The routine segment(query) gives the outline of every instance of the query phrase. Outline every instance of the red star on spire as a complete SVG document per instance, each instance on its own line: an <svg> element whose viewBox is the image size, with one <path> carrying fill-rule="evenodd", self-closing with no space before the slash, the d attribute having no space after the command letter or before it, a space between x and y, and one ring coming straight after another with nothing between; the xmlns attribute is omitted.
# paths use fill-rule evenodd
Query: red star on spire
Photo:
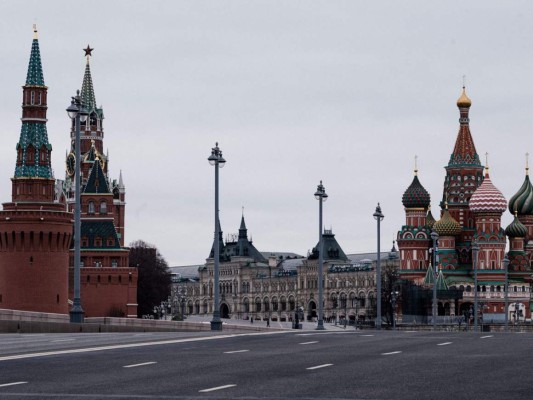
<svg viewBox="0 0 533 400"><path fill-rule="evenodd" d="M89 44L86 49L82 49L85 51L85 56L92 56L91 52L95 49L94 48L90 48Z"/></svg>

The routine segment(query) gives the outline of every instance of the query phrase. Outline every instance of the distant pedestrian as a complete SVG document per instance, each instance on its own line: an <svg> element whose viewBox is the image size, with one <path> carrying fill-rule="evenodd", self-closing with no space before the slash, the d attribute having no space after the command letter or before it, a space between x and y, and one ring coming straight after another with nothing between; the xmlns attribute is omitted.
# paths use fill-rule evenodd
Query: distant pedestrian
<svg viewBox="0 0 533 400"><path fill-rule="evenodd" d="M267 318L267 327L270 327L270 320L271 319Z"/></svg>
<svg viewBox="0 0 533 400"><path fill-rule="evenodd" d="M253 324L253 317L250 317L251 324Z"/></svg>

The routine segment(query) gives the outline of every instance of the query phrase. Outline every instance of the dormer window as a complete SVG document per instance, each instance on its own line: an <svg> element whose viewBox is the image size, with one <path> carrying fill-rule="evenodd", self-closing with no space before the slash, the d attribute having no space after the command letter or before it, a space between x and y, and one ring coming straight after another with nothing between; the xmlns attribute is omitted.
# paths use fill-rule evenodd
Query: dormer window
<svg viewBox="0 0 533 400"><path fill-rule="evenodd" d="M34 165L35 161L35 149L31 144L27 147L27 151L26 164L29 165Z"/></svg>
<svg viewBox="0 0 533 400"><path fill-rule="evenodd" d="M102 245L102 238L97 236L96 238L95 236L95 247L101 247Z"/></svg>

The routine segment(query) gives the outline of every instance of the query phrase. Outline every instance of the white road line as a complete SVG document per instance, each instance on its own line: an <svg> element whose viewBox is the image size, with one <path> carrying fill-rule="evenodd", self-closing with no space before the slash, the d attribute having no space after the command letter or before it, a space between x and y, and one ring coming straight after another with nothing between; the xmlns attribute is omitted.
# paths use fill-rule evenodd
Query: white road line
<svg viewBox="0 0 533 400"><path fill-rule="evenodd" d="M324 365L320 365L306 368L308 370L313 370L322 368L331 366L334 364L322 364Z"/></svg>
<svg viewBox="0 0 533 400"><path fill-rule="evenodd" d="M490 338L494 336L493 335L490 335L486 336L480 337L480 339Z"/></svg>
<svg viewBox="0 0 533 400"><path fill-rule="evenodd" d="M25 381L21 381L19 382L15 382L4 384L0 384L0 387L5 387L17 385L29 383Z"/></svg>
<svg viewBox="0 0 533 400"><path fill-rule="evenodd" d="M237 386L236 384L229 384L227 385L216 387L200 390L198 391L202 393L210 392L223 389L229 388Z"/></svg>
<svg viewBox="0 0 533 400"><path fill-rule="evenodd" d="M453 343L451 342L443 342L445 343L440 343L436 345L438 346L443 346L448 345Z"/></svg>
<svg viewBox="0 0 533 400"><path fill-rule="evenodd" d="M136 367L150 365L158 363L156 362L147 362L143 363L135 364L123 366L123 368L131 368Z"/></svg>
<svg viewBox="0 0 533 400"><path fill-rule="evenodd" d="M236 350L234 351L229 351L223 353L225 354L229 354L238 353L247 352L251 350Z"/></svg>
<svg viewBox="0 0 533 400"><path fill-rule="evenodd" d="M361 335L359 336L368 337L372 337L375 335L369 334L364 334L366 335Z"/></svg>
<svg viewBox="0 0 533 400"><path fill-rule="evenodd" d="M82 353L120 349L162 345L193 342L211 340L248 336L258 336L278 334L287 333L287 331L274 331L272 332L266 332L242 334L231 334L215 336L211 336L196 338L176 339L159 341L135 343L94 347L63 350L13 355L0 357L0 362L2 361L22 359L51 356L54 355L58 355Z"/></svg>
<svg viewBox="0 0 533 400"><path fill-rule="evenodd" d="M305 345L318 343L318 341L309 341L311 342L306 342L298 343L301 345Z"/></svg>
<svg viewBox="0 0 533 400"><path fill-rule="evenodd" d="M395 351L393 352L383 353L380 355L390 355L399 354L403 352L401 351Z"/></svg>
<svg viewBox="0 0 533 400"><path fill-rule="evenodd" d="M51 341L51 343L64 342L70 341L74 341L77 340L73 338L71 339L60 339Z"/></svg>

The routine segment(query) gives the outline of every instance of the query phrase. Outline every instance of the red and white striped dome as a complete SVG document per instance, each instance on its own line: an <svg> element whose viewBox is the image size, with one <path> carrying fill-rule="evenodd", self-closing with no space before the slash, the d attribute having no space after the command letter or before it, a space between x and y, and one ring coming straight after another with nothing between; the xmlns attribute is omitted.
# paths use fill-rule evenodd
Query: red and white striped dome
<svg viewBox="0 0 533 400"><path fill-rule="evenodd" d="M491 181L487 170L483 183L476 189L470 200L469 205L470 210L475 213L498 213L502 214L507 208L507 201L501 192L495 187Z"/></svg>

